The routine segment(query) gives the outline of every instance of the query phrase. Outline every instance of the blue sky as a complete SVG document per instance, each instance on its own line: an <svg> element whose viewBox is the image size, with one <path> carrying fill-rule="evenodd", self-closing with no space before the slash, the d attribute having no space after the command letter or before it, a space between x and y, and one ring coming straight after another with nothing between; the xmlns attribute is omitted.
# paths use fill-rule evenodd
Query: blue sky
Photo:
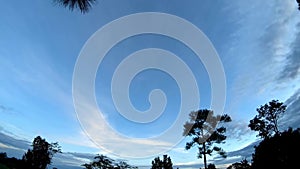
<svg viewBox="0 0 300 169"><path fill-rule="evenodd" d="M90 154L102 153L117 158L114 154L110 154L89 139L78 121L73 102L72 83L73 74L80 52L90 37L98 30L115 19L131 14L145 12L160 12L174 15L184 19L193 24L207 36L214 46L222 62L226 79L226 99L224 112L230 115L233 120L227 127L228 140L222 147L229 152L235 152L251 144L256 141L255 133L249 130L247 126L249 121L256 114L255 110L258 106L266 103L272 99L277 99L288 104L287 114L281 122L282 126L299 127L299 108L300 52L298 47L300 43L300 15L295 0L276 0L269 2L256 0L251 2L245 1L192 1L185 2L177 0L171 1L123 0L98 1L89 13L83 14L77 11L71 11L55 4L51 0L45 1L32 0L24 2L5 1L5 7L0 12L0 130L0 150L11 150L12 155L19 154L15 150L24 150L24 142L31 142L35 136L40 135L51 142L58 141L64 152ZM149 123L138 123L130 122L116 111L111 94L110 87L114 71L124 58L138 50L150 48L160 48L171 52L182 58L194 74L199 87L200 101L200 108L209 108L211 100L211 86L207 72L203 64L191 50L188 46L172 38L160 35L150 34L144 34L128 38L115 45L107 54L100 65L95 78L95 95L98 106L103 114L108 125L116 132L132 138L143 138L152 137L160 134L169 127L176 118L181 100L179 87L174 78L159 70L147 70L137 74L131 82L129 94L133 106L140 111L144 111L149 108L148 95L154 89L158 88L165 92L165 96L168 100L164 112L156 121ZM154 151L164 150L171 143L160 140L145 142L130 140L120 144L123 140L115 134L108 132L107 125L99 124L96 132L101 132L97 138L102 143L109 143L112 150L122 149L127 152L138 153L145 149L136 149L135 146L142 145L152 146ZM196 149L184 151L185 139L167 152L175 164L183 164L188 165L202 163L201 159L196 159ZM153 157L138 159L129 159L131 163L138 165L150 165ZM8 145L8 142L3 141L5 137L25 141L20 145ZM86 122L94 118L87 113ZM241 158L235 154L228 159Z"/></svg>

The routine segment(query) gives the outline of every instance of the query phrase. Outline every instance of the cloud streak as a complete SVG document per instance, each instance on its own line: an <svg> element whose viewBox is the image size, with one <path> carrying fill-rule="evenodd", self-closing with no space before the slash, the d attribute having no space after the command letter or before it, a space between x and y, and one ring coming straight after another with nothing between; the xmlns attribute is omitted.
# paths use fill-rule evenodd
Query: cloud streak
<svg viewBox="0 0 300 169"><path fill-rule="evenodd" d="M299 122L300 120L300 89L298 89L294 94L287 99L284 103L287 107L286 111L283 115L278 121L279 125L279 127L281 130L285 130L289 127L295 128L299 128L300 126Z"/></svg>
<svg viewBox="0 0 300 169"><path fill-rule="evenodd" d="M298 31L293 42L294 43L290 44L290 50L286 58L286 63L278 78L279 81L288 81L293 80L298 78L300 73L300 50L299 46L300 42L300 31ZM296 28L299 30L300 28L300 24L299 22Z"/></svg>

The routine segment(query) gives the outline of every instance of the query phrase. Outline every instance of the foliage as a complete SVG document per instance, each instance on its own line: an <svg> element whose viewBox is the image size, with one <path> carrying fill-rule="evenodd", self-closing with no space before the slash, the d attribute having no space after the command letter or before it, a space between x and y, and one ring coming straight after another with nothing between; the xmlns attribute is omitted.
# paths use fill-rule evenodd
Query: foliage
<svg viewBox="0 0 300 169"><path fill-rule="evenodd" d="M0 163L0 169L10 169L8 167Z"/></svg>
<svg viewBox="0 0 300 169"><path fill-rule="evenodd" d="M250 119L250 124L248 125L251 129L252 130L257 131L260 133L256 136L258 136L262 138L268 138L275 134L277 134L279 133L278 126L278 120L283 113L284 113L286 109L286 105L285 105L277 100L273 100L268 103L269 104L262 105L258 108L256 109L258 113L251 121Z"/></svg>
<svg viewBox="0 0 300 169"><path fill-rule="evenodd" d="M61 153L61 151L60 147L57 142L53 143L49 143L44 139L39 136L35 137L32 144L33 149L32 150L28 149L28 151L24 154L22 159L26 164L26 166L32 169L46 169L46 168L48 164L51 164L52 157L57 153Z"/></svg>
<svg viewBox="0 0 300 169"><path fill-rule="evenodd" d="M137 169L137 167L129 165L129 164L124 161L116 161L104 155L96 155L98 156L94 157L94 161L88 164L86 163L81 166L83 166L87 169Z"/></svg>
<svg viewBox="0 0 300 169"><path fill-rule="evenodd" d="M163 160L160 159L160 157L153 158L155 159L152 161L152 165L151 169L173 169L173 165L172 161L170 157L167 156L169 155L163 155Z"/></svg>
<svg viewBox="0 0 300 169"><path fill-rule="evenodd" d="M64 6L65 7L69 8L72 12L75 8L80 10L82 14L83 13L87 13L95 2L97 1L95 0L53 0L54 2Z"/></svg>
<svg viewBox="0 0 300 169"><path fill-rule="evenodd" d="M55 2L64 6L65 7L69 8L72 12L75 8L77 8L82 12L80 13L85 13L89 12L90 9L95 2L97 2L97 0L52 0ZM300 10L300 0L296 0L296 1L298 5L298 10Z"/></svg>
<svg viewBox="0 0 300 169"><path fill-rule="evenodd" d="M188 150L197 144L199 151L198 155L198 159L204 157L204 164L206 169L207 169L206 154L211 156L214 151L226 159L226 152L220 147L214 146L215 142L217 144L225 143L226 137L225 133L227 129L223 126L218 126L218 123L226 123L231 121L231 117L227 114L214 116L214 112L212 110L202 109L203 110L193 111L189 115L191 119L184 124L184 131L182 135L192 137L191 141L186 143L186 150Z"/></svg>
<svg viewBox="0 0 300 169"><path fill-rule="evenodd" d="M216 166L213 164L208 164L207 168L210 169L216 169Z"/></svg>
<svg viewBox="0 0 300 169"><path fill-rule="evenodd" d="M270 168L274 169L285 168L294 168L296 167L293 167L298 165L298 161L297 161L299 156L296 154L300 152L300 129L292 130L294 129L290 128L289 129L281 133L276 134L272 137L264 139L256 148L255 146L255 153L253 154L252 163L252 169Z"/></svg>
<svg viewBox="0 0 300 169"><path fill-rule="evenodd" d="M240 162L238 162L234 163L227 168L228 169L251 169L251 166L246 159L244 159Z"/></svg>
<svg viewBox="0 0 300 169"><path fill-rule="evenodd" d="M19 169L24 168L24 162L22 160L18 159L17 159L14 157L10 158L6 156L8 155L5 153L0 153L0 168L3 169Z"/></svg>

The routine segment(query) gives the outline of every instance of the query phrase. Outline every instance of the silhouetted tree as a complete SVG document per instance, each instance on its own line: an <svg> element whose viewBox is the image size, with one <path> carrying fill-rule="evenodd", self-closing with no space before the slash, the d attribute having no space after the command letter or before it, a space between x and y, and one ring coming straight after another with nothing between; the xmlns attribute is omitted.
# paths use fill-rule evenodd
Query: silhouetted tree
<svg viewBox="0 0 300 169"><path fill-rule="evenodd" d="M6 159L7 157L7 156L6 152L1 152L0 155L0 163Z"/></svg>
<svg viewBox="0 0 300 169"><path fill-rule="evenodd" d="M155 157L153 161L152 159L152 165L151 169L162 169L162 164L160 163L162 163L159 157Z"/></svg>
<svg viewBox="0 0 300 169"><path fill-rule="evenodd" d="M183 135L192 137L191 141L186 143L186 151L197 144L199 149L198 158L204 158L204 165L205 169L207 169L206 155L212 155L213 151L217 153L226 159L226 152L221 148L213 145L216 144L224 143L226 138L225 133L227 129L223 126L218 126L218 123L223 123L230 122L231 120L230 116L226 114L214 116L213 112L212 110L202 109L204 110L193 111L189 114L190 120L185 123Z"/></svg>
<svg viewBox="0 0 300 169"><path fill-rule="evenodd" d="M83 166L87 169L93 169L92 164L88 164L86 163L81 166Z"/></svg>
<svg viewBox="0 0 300 169"><path fill-rule="evenodd" d="M116 161L104 155L96 155L98 156L94 157L94 161L88 164L86 163L81 166L83 166L87 169L136 169L137 167L129 165L129 164L124 161L122 161L114 162Z"/></svg>
<svg viewBox="0 0 300 169"><path fill-rule="evenodd" d="M281 133L276 134L272 137L264 139L259 145L255 147L255 152L252 157L252 168L255 169L270 168L274 169L291 168L296 168L299 164L298 159L299 161L299 155L296 154L300 152L300 129L292 130L294 129L290 128L289 129Z"/></svg>
<svg viewBox="0 0 300 169"><path fill-rule="evenodd" d="M258 108L256 109L258 113L251 121L250 119L250 124L248 125L251 129L252 130L257 131L259 132L258 136L262 138L268 138L275 134L279 134L278 125L278 120L281 114L282 115L285 111L287 106L277 100L273 100L268 103L269 104L262 105Z"/></svg>
<svg viewBox="0 0 300 169"><path fill-rule="evenodd" d="M125 169L130 167L130 165L123 161L121 161L115 164L116 166L115 165L114 169Z"/></svg>
<svg viewBox="0 0 300 169"><path fill-rule="evenodd" d="M298 10L300 10L300 0L296 0L296 1L298 5Z"/></svg>
<svg viewBox="0 0 300 169"><path fill-rule="evenodd" d="M213 164L208 164L207 168L210 169L216 169L216 166Z"/></svg>
<svg viewBox="0 0 300 169"><path fill-rule="evenodd" d="M32 150L28 149L28 151L24 154L22 159L26 164L27 167L31 169L46 169L46 168L48 164L51 164L52 157L57 153L61 153L61 149L57 142L53 143L49 143L44 139L39 136L38 136L33 140L32 147L33 147Z"/></svg>
<svg viewBox="0 0 300 169"><path fill-rule="evenodd" d="M160 160L160 157L153 158L155 159L152 161L152 165L151 169L173 169L173 164L170 157L166 155L163 155L163 160Z"/></svg>
<svg viewBox="0 0 300 169"><path fill-rule="evenodd" d="M14 157L10 158L6 156L8 155L4 152L5 153L0 153L0 169L25 169L27 168L23 166L25 166L24 161L21 160Z"/></svg>
<svg viewBox="0 0 300 169"><path fill-rule="evenodd" d="M53 0L54 2L64 6L65 7L69 8L72 11L76 8L80 10L82 14L83 13L87 13L95 2L97 1L95 0Z"/></svg>
<svg viewBox="0 0 300 169"><path fill-rule="evenodd" d="M115 161L110 158L106 156L102 155L99 155L94 158L96 161L93 162L92 165L94 167L101 169L112 169L114 168L113 163Z"/></svg>
<svg viewBox="0 0 300 169"><path fill-rule="evenodd" d="M238 162L234 163L227 168L228 169L251 169L251 166L246 159L244 159L240 162Z"/></svg>

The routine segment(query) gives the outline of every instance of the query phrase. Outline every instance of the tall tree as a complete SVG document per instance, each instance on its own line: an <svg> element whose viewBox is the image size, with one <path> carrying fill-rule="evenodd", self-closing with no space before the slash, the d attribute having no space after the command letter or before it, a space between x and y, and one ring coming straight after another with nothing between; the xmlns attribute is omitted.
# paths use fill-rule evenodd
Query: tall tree
<svg viewBox="0 0 300 169"><path fill-rule="evenodd" d="M33 169L46 169L47 165L50 164L51 164L52 157L57 153L61 153L61 148L57 142L53 143L49 143L44 139L39 136L38 136L34 138L32 145L32 150L28 149L28 151L24 154L22 159L26 164L28 168Z"/></svg>
<svg viewBox="0 0 300 169"><path fill-rule="evenodd" d="M151 169L173 169L173 164L171 158L167 155L163 155L163 159L161 161L160 157L153 158L155 159L153 160L152 161L152 165Z"/></svg>
<svg viewBox="0 0 300 169"><path fill-rule="evenodd" d="M256 136L258 136L262 138L268 138L275 134L279 134L278 124L278 120L285 111L287 106L277 100L273 100L268 103L264 105L262 105L258 108L256 109L258 113L250 122L249 126L251 130L257 131L260 133Z"/></svg>
<svg viewBox="0 0 300 169"><path fill-rule="evenodd" d="M193 111L189 114L190 120L184 124L184 131L182 135L192 137L191 141L186 143L185 149L188 150L194 146L198 144L198 159L203 157L204 161L204 165L205 169L207 169L207 160L206 156L209 155L211 156L214 151L226 159L226 152L220 147L213 145L224 143L226 139L226 134L225 136L226 128L223 126L219 126L219 124L226 123L231 121L231 117L227 114L214 116L214 111L206 109L202 109L197 111Z"/></svg>
<svg viewBox="0 0 300 169"><path fill-rule="evenodd" d="M78 9L82 12L80 13L87 13L95 2L97 1L95 0L53 0L54 2L64 6L65 7L69 8L72 12L74 9Z"/></svg>

